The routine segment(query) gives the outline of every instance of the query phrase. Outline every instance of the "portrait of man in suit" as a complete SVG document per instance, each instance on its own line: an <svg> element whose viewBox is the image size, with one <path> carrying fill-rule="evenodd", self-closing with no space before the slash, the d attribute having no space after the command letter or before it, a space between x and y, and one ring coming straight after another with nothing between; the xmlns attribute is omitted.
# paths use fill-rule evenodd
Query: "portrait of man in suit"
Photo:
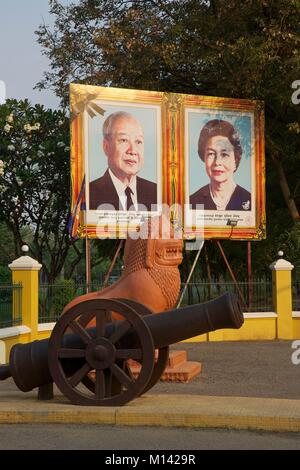
<svg viewBox="0 0 300 470"><path fill-rule="evenodd" d="M89 187L90 194L89 205L91 210L98 209L100 205L109 204L117 210L126 211L136 211L140 210L149 211L157 204L157 185L153 182L137 176L144 163L144 132L141 123L131 114L127 112L119 111L110 114L106 119L103 125L103 150L107 159L107 164L108 168L102 176L90 182Z"/></svg>

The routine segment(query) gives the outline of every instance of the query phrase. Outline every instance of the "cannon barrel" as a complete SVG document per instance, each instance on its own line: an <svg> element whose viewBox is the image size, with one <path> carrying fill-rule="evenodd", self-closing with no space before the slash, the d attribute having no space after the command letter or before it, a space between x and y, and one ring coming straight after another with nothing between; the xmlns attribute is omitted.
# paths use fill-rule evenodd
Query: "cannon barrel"
<svg viewBox="0 0 300 470"><path fill-rule="evenodd" d="M244 321L242 311L238 300L236 296L230 293L226 293L221 296L213 300L199 304L171 310L157 314L149 315L143 318L151 332L155 348L160 348L212 331L220 329L232 328L237 329L241 327ZM128 337L125 337L126 343L133 341L130 337L128 332Z"/></svg>
<svg viewBox="0 0 300 470"><path fill-rule="evenodd" d="M144 316L143 319L150 330L155 348L159 349L186 339L212 331L225 328L240 328L244 322L242 311L236 296L229 292L215 299L204 303L163 312ZM9 364L0 366L0 381L12 376L18 388L25 392L47 384L53 382L48 365L48 351L49 339L45 339L26 344L16 344L11 350ZM84 349L85 345L81 338L75 333L69 333L64 336L62 348ZM134 329L130 328L125 335L121 338L119 346L123 348L133 348L139 345L139 339ZM63 359L67 375L72 375L80 367L82 358L74 359ZM109 338L120 325L121 321L113 323L108 323L105 327L105 337ZM89 328L88 333L93 339L97 336L96 328Z"/></svg>

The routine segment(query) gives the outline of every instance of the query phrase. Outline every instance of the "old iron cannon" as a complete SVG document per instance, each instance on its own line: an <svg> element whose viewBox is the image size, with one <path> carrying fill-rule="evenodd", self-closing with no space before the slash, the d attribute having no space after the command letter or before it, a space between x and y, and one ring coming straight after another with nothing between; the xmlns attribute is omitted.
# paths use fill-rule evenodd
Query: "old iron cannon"
<svg viewBox="0 0 300 470"><path fill-rule="evenodd" d="M124 404L149 390L159 379L164 370L168 357L169 345L207 332L225 328L240 328L244 321L242 312L236 296L230 293L226 293L218 298L204 303L154 314L145 306L135 301L124 299L91 299L72 307L62 315L56 324L49 339L40 340L27 344L17 344L11 349L9 364L0 366L0 381L12 376L19 389L25 392L54 382L63 394L74 404L83 405L116 406ZM137 377L132 376L128 363L129 359L141 363L141 368ZM113 320L110 312L117 312L119 320ZM159 351L155 362L155 349Z"/></svg>

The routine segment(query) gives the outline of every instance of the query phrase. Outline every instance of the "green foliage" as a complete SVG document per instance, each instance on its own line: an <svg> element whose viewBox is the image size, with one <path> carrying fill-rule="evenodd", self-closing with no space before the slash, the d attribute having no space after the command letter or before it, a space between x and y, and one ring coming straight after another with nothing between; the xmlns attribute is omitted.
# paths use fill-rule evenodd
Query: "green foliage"
<svg viewBox="0 0 300 470"><path fill-rule="evenodd" d="M6 266L11 262L12 262L15 257L15 248L13 236L12 232L9 230L5 223L0 223L0 266L2 265Z"/></svg>
<svg viewBox="0 0 300 470"><path fill-rule="evenodd" d="M4 163L4 173L1 179L1 214L9 219L17 218L24 224L38 224L43 213L43 220L52 231L64 224L69 200L68 196L69 176L69 141L68 120L61 111L45 110L43 106L37 105L33 108L27 100L23 101L8 100L6 104L0 107L0 144L1 158ZM64 191L59 190L63 187Z"/></svg>
<svg viewBox="0 0 300 470"><path fill-rule="evenodd" d="M52 299L50 311L50 317L58 317L62 312L65 306L72 300L76 297L76 289L75 284L73 280L63 280L61 279L56 281L55 286L53 289Z"/></svg>
<svg viewBox="0 0 300 470"><path fill-rule="evenodd" d="M53 88L66 105L68 94L68 84L72 82L102 85L261 100L265 101L266 121L266 152L267 240L253 245L252 250L255 269L261 270L266 260L271 261L283 242L297 255L297 238L287 236L299 219L300 195L300 160L299 139L300 105L296 106L291 101L293 81L299 79L300 61L299 0L188 0L148 0L142 1L82 0L64 7L58 0L51 0L49 5L55 21L52 31L44 24L37 30L38 40L50 62L52 69L37 86L41 88ZM226 252L231 262L236 263L236 270L245 272L245 266L239 259L246 259L246 244L226 243ZM210 255L212 271L217 273L223 269L223 261L214 247Z"/></svg>
<svg viewBox="0 0 300 470"><path fill-rule="evenodd" d="M0 264L0 286L4 284L11 284L12 282L12 277L11 272L9 268L5 266L1 266Z"/></svg>
<svg viewBox="0 0 300 470"><path fill-rule="evenodd" d="M298 276L300 275L300 255L299 257L300 251L300 224L297 224L289 230L285 230L280 234L279 239L279 244L280 248L284 253L284 258L289 260L295 267L295 271Z"/></svg>
<svg viewBox="0 0 300 470"><path fill-rule="evenodd" d="M75 243L69 238L67 223L70 204L69 137L69 120L62 111L53 111L38 105L32 107L28 101L7 100L5 104L0 106L0 159L3 163L0 173L0 222L5 223L13 235L15 254L19 256L21 246L27 241L25 226L30 233L29 242L32 256L42 263L44 271L50 283L61 271L67 254L70 248ZM77 253L79 260L82 253Z"/></svg>
<svg viewBox="0 0 300 470"><path fill-rule="evenodd" d="M6 223L0 223L0 266L4 265L5 267L15 259L16 259L18 255L18 251L16 247L13 231L8 227ZM23 241L27 244L31 243L33 239L33 233L30 227L26 226L20 228L21 237Z"/></svg>
<svg viewBox="0 0 300 470"><path fill-rule="evenodd" d="M108 239L104 240L95 240L91 241L91 253L93 254L91 266L92 268L92 280L98 282L108 271L110 267L113 258L115 254L120 243L120 240L111 240ZM114 269L120 270L123 262L122 259L122 253L120 253L116 262Z"/></svg>

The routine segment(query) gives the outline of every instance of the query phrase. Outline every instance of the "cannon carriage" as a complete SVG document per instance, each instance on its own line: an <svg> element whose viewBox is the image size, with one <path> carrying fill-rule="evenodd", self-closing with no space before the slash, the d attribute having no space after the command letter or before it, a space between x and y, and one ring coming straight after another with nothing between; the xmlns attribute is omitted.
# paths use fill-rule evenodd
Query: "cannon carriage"
<svg viewBox="0 0 300 470"><path fill-rule="evenodd" d="M216 299L200 304L154 314L150 309L138 302L122 298L112 299L101 298L88 300L71 307L60 317L53 330L50 338L26 344L17 344L11 350L9 364L0 366L0 381L12 376L19 389L25 392L38 387L42 388L54 382L60 391L75 405L118 406L123 405L146 392L158 382L166 366L170 345L210 331L225 328L240 328L243 323L243 315L237 298L232 293L227 293ZM141 367L137 377L132 376L129 364L130 360L140 363Z"/></svg>

